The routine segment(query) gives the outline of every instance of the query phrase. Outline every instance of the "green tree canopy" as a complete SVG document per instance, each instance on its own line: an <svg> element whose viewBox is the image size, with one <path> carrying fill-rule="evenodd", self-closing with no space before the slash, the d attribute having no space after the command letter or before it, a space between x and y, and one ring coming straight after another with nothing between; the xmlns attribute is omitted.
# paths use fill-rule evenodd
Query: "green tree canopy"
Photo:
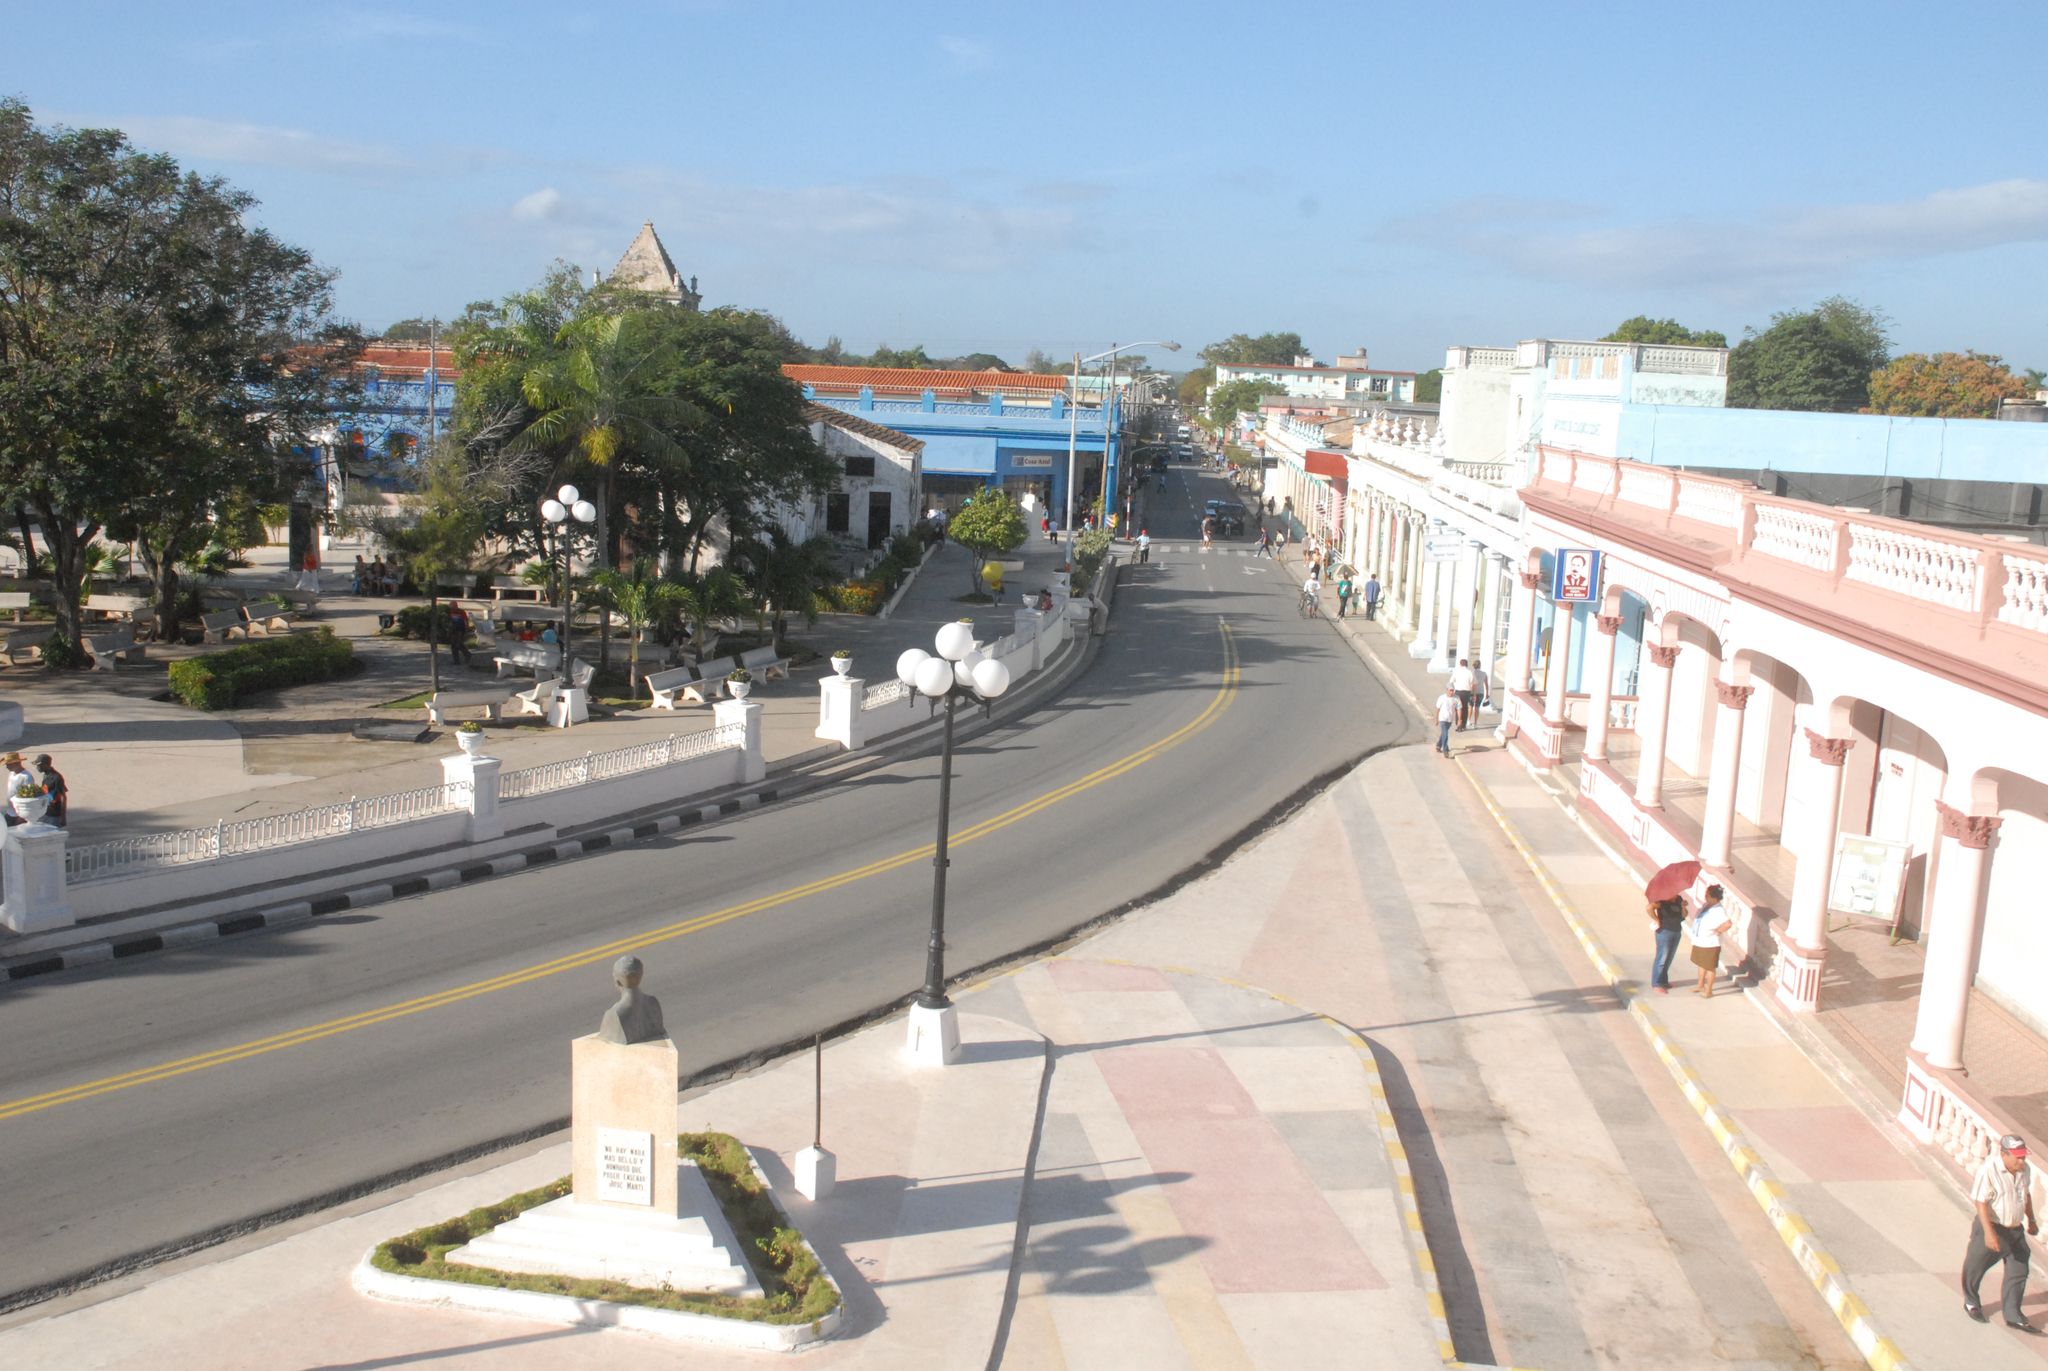
<svg viewBox="0 0 2048 1371"><path fill-rule="evenodd" d="M1204 407L1208 390L1215 382L1215 366L1206 364L1185 374L1179 384L1177 394L1179 402L1188 413L1194 413Z"/></svg>
<svg viewBox="0 0 2048 1371"><path fill-rule="evenodd" d="M1774 314L1771 326L1761 332L1751 328L1729 356L1728 404L1734 407L1855 413L1868 405L1871 374L1885 365L1890 351L1884 315L1838 296L1825 299L1808 311Z"/></svg>
<svg viewBox="0 0 2048 1371"><path fill-rule="evenodd" d="M1219 431L1227 431L1239 414L1255 409L1262 397L1273 390L1271 383L1247 378L1229 382L1216 388L1208 401L1208 416Z"/></svg>
<svg viewBox="0 0 2048 1371"><path fill-rule="evenodd" d="M999 488L981 491L969 501L947 522L946 533L973 555L969 568L971 590L979 591L981 563L1020 546L1029 536L1023 514L1009 494Z"/></svg>
<svg viewBox="0 0 2048 1371"><path fill-rule="evenodd" d="M1689 329L1670 318L1653 318L1642 314L1625 320L1600 341L1728 347L1726 335L1718 331Z"/></svg>
<svg viewBox="0 0 2048 1371"><path fill-rule="evenodd" d="M1437 403L1441 401L1443 374L1440 367L1417 375L1413 397L1417 402L1428 403Z"/></svg>
<svg viewBox="0 0 2048 1371"><path fill-rule="evenodd" d="M2030 394L2030 387L1995 355L1967 351L1932 354L1906 354L1895 359L1871 375L1869 387L1869 407L1872 413L1960 418L1996 418L2001 400L2024 398Z"/></svg>
<svg viewBox="0 0 2048 1371"><path fill-rule="evenodd" d="M1254 337L1240 333L1203 348L1198 355L1203 361L1212 365L1234 364L1245 365L1291 365L1298 356L1306 355L1307 351L1298 332L1275 332Z"/></svg>
<svg viewBox="0 0 2048 1371"><path fill-rule="evenodd" d="M381 338L386 341L411 341L426 342L433 336L438 326L438 322L419 317L411 317L392 324L383 331Z"/></svg>

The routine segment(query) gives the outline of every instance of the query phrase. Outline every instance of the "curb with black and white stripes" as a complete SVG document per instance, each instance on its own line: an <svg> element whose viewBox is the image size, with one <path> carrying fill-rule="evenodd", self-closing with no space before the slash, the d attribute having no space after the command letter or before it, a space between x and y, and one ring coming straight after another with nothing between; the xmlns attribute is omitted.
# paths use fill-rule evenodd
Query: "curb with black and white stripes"
<svg viewBox="0 0 2048 1371"><path fill-rule="evenodd" d="M324 916L463 885L654 838L772 803L789 791L772 787L606 829L575 839L559 840L521 851L390 881L283 903L263 909L228 914L153 931L88 943L41 955L32 954L3 965L5 980L14 981L265 930L289 927Z"/></svg>

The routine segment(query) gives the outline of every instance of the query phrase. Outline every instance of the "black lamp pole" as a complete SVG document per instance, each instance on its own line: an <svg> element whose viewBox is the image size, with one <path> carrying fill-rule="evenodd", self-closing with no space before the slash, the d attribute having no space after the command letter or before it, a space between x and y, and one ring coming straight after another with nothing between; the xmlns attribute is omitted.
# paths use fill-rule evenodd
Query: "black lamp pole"
<svg viewBox="0 0 2048 1371"><path fill-rule="evenodd" d="M953 749L955 708L960 691L956 683L946 694L942 749L937 834L933 863L934 871L932 909L925 984L915 1002L925 1009L946 1009L951 1003L945 992L944 953L944 930L950 796L950 768Z"/></svg>
<svg viewBox="0 0 2048 1371"><path fill-rule="evenodd" d="M570 667L572 659L570 649L572 610L571 605L572 591L570 578L571 570L571 531L574 515L571 511L557 528L562 548L562 587L561 605L563 612L562 632L560 636L560 674L564 689L572 686Z"/></svg>

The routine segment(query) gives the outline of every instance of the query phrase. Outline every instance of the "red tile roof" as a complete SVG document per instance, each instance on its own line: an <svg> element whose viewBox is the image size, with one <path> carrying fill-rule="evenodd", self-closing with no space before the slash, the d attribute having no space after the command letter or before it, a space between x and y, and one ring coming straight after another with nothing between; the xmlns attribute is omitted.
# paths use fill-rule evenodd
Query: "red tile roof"
<svg viewBox="0 0 2048 1371"><path fill-rule="evenodd" d="M920 453L926 445L923 441L894 429L875 423L832 406L812 402L803 406L806 417L815 422L820 422L871 438L910 453Z"/></svg>
<svg viewBox="0 0 2048 1371"><path fill-rule="evenodd" d="M425 342L375 342L365 347L358 361L359 366L376 368L380 373L395 378L418 379L423 377L429 363L429 348ZM445 346L433 348L433 365L442 379L451 380L460 375L451 349Z"/></svg>
<svg viewBox="0 0 2048 1371"><path fill-rule="evenodd" d="M782 367L783 375L800 384L809 384L821 390L857 391L864 385L878 392L891 391L917 394L929 388L936 394L979 394L1025 392L1041 394L1065 390L1069 379L1064 376L992 371L954 371L927 369L855 367L801 364L789 364Z"/></svg>

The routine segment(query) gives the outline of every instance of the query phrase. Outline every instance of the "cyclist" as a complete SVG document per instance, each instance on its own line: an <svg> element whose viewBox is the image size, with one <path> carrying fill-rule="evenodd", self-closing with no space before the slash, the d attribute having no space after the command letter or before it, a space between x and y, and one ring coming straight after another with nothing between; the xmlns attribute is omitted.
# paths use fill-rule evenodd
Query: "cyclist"
<svg viewBox="0 0 2048 1371"><path fill-rule="evenodd" d="M1319 611L1319 596L1322 583L1312 571L1302 587L1301 612L1308 617L1315 617Z"/></svg>

